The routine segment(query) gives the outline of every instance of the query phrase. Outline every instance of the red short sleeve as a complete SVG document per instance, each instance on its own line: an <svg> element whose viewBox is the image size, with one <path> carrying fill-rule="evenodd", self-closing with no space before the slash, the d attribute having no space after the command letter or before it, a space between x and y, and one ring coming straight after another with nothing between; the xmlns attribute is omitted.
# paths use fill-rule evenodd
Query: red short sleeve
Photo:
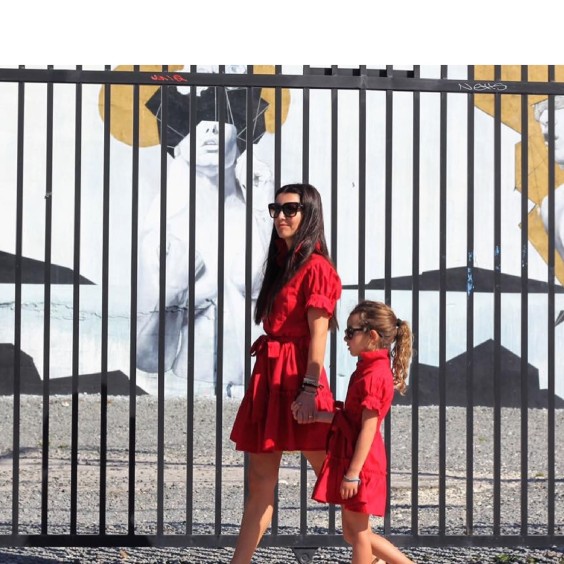
<svg viewBox="0 0 564 564"><path fill-rule="evenodd" d="M307 265L308 270L304 278L305 306L306 310L312 307L323 309L331 316L334 314L336 304L341 295L342 285L339 277L333 266L323 256L313 254L311 262Z"/></svg>
<svg viewBox="0 0 564 564"><path fill-rule="evenodd" d="M361 381L361 387L364 388L360 393L362 398L361 404L361 408L377 411L380 415L382 411L382 402L384 394L383 391L384 381L381 375L375 375L370 378L363 378Z"/></svg>

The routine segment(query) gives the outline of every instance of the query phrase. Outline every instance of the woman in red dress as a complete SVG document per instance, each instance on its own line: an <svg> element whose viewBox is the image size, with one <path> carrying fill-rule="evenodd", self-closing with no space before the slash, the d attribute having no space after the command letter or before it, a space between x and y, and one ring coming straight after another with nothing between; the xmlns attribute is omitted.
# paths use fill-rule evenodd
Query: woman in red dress
<svg viewBox="0 0 564 564"><path fill-rule="evenodd" d="M271 520L274 500L274 492L283 451L301 451L308 460L317 474L324 460L328 425L313 420L316 411L333 411L334 402L323 366L328 330L335 325L335 307L341 293L340 279L329 257L324 232L322 204L319 192L310 184L291 184L279 188L269 210L274 223L262 286L256 304L255 323L262 323L265 333L252 345L251 352L256 358L252 376L236 417L231 435L237 450L249 452L248 491L239 535L232 563L249 563L255 550Z"/></svg>
<svg viewBox="0 0 564 564"><path fill-rule="evenodd" d="M371 563L375 557L390 564L402 564L413 562L386 539L372 532L369 522L369 515L383 516L386 508L386 453L380 430L381 425L391 406L395 388L403 394L412 352L412 335L408 323L397 318L391 307L379 302L363 301L355 307L348 318L345 338L350 354L359 358L356 369L350 379L344 406L338 402L335 414L319 412L315 417L316 421L331 423L331 427L326 458L319 474L312 496L316 501L342 504L343 537L353 547L353 564Z"/></svg>

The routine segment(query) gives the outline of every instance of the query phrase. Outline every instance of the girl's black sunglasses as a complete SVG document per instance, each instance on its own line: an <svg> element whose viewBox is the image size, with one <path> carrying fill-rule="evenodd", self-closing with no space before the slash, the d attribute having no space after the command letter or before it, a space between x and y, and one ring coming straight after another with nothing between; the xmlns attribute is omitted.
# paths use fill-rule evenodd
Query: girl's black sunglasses
<svg viewBox="0 0 564 564"><path fill-rule="evenodd" d="M282 210L285 217L294 217L298 211L304 208L303 204L296 202L288 202L283 204L273 203L268 204L268 208L271 218L277 218Z"/></svg>
<svg viewBox="0 0 564 564"><path fill-rule="evenodd" d="M345 337L347 340L351 340L356 332L365 332L370 328L366 327L352 327L348 326L344 331Z"/></svg>

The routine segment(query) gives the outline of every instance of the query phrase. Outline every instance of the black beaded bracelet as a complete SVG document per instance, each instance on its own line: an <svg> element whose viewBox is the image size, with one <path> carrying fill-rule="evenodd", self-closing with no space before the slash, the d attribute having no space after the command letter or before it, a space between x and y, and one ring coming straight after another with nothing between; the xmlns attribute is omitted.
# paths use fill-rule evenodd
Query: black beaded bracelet
<svg viewBox="0 0 564 564"><path fill-rule="evenodd" d="M316 388L322 387L316 379L311 378L307 376L304 376L302 384L302 386L308 386Z"/></svg>

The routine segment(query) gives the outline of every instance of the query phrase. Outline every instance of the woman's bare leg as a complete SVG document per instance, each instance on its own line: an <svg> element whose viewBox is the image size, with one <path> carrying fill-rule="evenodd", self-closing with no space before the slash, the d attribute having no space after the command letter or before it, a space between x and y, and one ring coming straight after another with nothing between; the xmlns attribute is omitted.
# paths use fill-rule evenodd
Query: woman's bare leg
<svg viewBox="0 0 564 564"><path fill-rule="evenodd" d="M302 453L308 461L312 467L314 471L316 476L318 476L322 465L325 459L326 454L325 451L303 451Z"/></svg>
<svg viewBox="0 0 564 564"><path fill-rule="evenodd" d="M231 563L236 564L246 564L250 563L255 550L259 543L272 518L274 499L274 492L277 481L282 453L277 452L262 454L250 454L249 459L248 484L248 496L246 500L239 534L234 554Z"/></svg>

